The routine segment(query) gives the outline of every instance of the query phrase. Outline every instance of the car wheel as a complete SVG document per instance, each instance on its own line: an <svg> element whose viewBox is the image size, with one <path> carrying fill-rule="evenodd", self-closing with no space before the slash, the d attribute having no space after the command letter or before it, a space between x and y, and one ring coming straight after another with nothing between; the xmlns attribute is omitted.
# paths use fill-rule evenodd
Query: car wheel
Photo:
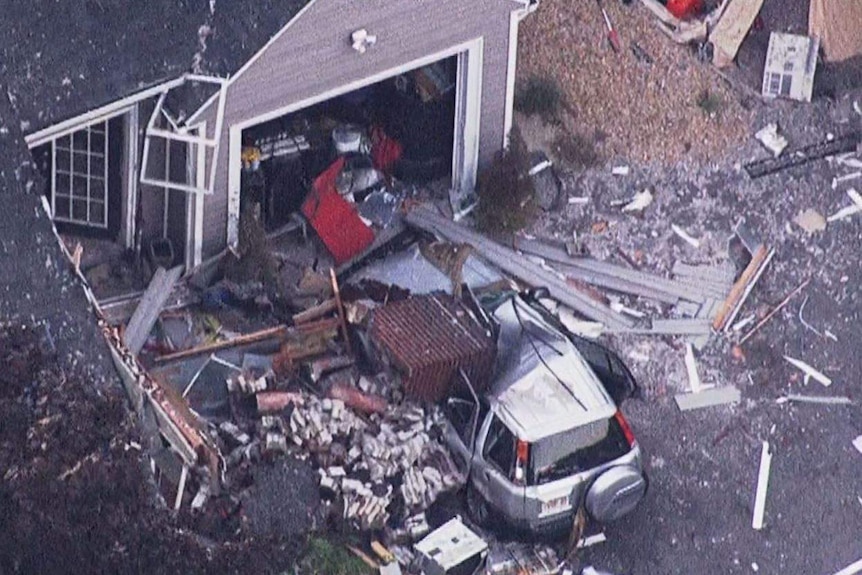
<svg viewBox="0 0 862 575"><path fill-rule="evenodd" d="M490 524L491 516L491 511L489 506L480 493L468 484L466 497L467 501L467 510L472 520L479 526L486 526Z"/></svg>

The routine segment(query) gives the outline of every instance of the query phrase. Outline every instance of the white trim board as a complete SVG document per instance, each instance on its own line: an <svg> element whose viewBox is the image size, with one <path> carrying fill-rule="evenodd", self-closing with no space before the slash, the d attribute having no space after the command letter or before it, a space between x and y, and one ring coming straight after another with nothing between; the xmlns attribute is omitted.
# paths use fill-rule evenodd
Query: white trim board
<svg viewBox="0 0 862 575"><path fill-rule="evenodd" d="M479 146L479 118L481 110L481 86L484 38L480 37L455 45L441 51L339 86L310 97L230 125L229 133L228 168L228 191L227 246L235 247L238 240L239 198L241 183L241 146L243 130L309 107L324 101L343 95L414 69L466 52L468 53L468 78L476 74L479 86L474 85L472 91L468 94L466 110L467 118L463 139L465 143L464 156L465 160L461 175L453 173L453 184L458 185L462 183L461 179L472 179L471 185L475 185L475 173L465 178L464 174L472 163L474 172L478 162Z"/></svg>
<svg viewBox="0 0 862 575"><path fill-rule="evenodd" d="M77 116L47 127L25 136L25 142L31 149L78 130L87 125L108 119L126 112L134 105L141 101L155 96L180 85L185 81L185 76L181 77L159 84Z"/></svg>

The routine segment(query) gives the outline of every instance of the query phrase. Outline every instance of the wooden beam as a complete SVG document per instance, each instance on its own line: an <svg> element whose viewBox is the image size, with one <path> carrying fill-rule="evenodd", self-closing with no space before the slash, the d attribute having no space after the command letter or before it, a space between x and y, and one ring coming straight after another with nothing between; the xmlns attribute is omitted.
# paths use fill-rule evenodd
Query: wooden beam
<svg viewBox="0 0 862 575"><path fill-rule="evenodd" d="M163 363L175 360L187 358L206 353L211 353L220 350L247 344L255 343L277 337L283 337L288 332L289 327L285 325L275 327L248 334L242 335L230 340L217 342L161 356L154 360L158 363Z"/></svg>
<svg viewBox="0 0 862 575"><path fill-rule="evenodd" d="M335 303L338 314L338 319L345 342L348 355L352 355L352 348L346 322L344 309L340 294L339 286L335 270L334 268L330 268L330 274Z"/></svg>
<svg viewBox="0 0 862 575"><path fill-rule="evenodd" d="M763 4L764 0L731 0L709 37L714 49L713 56L713 64L720 68L725 67L732 63L738 51L741 44L748 33Z"/></svg>

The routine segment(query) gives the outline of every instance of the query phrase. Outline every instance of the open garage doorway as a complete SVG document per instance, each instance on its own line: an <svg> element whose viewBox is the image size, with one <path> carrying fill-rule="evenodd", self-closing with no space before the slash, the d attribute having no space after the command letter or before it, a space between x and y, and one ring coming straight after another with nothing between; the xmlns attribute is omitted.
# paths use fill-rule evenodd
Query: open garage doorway
<svg viewBox="0 0 862 575"><path fill-rule="evenodd" d="M269 232L290 224L316 179L339 162L344 162L339 177L351 184L339 188L349 200L360 201L369 193L387 186L432 186L436 189L471 189L475 186L481 97L482 41L477 40L344 86L233 126L230 133L230 190L228 236L233 246L231 220L252 206Z"/></svg>

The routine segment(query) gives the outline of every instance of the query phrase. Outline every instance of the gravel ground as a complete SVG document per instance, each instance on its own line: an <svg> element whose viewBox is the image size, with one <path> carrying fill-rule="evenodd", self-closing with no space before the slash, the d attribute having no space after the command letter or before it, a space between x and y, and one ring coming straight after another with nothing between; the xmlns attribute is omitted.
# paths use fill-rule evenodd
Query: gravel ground
<svg viewBox="0 0 862 575"><path fill-rule="evenodd" d="M601 259L618 259L616 248L641 261L642 269L664 273L678 260L690 263L716 263L729 258L727 243L733 223L742 216L778 253L745 304L740 318L755 311L761 317L804 280L812 280L802 293L743 346L744 359L732 359L730 339L714 337L697 359L705 383L737 385L742 391L742 403L680 414L671 396L687 388L683 352L659 337L631 337L611 339L646 389L645 398L624 407L648 456L652 488L644 504L633 515L606 530L610 542L585 552L585 560L615 573L645 574L738 573L833 573L862 557L862 456L850 444L862 431L859 384L862 368L858 350L861 270L859 258L862 215L830 224L825 231L808 234L790 220L809 207L826 216L851 203L845 190L853 184L862 189L862 179L832 188L832 177L853 171L825 159L752 181L741 166L768 153L750 136L719 162L685 161L667 169L656 163L631 162L631 176L611 176L611 163L583 173L563 175L566 195L590 197L587 206L567 205L557 213L545 214L531 231L539 237L571 239L574 231L590 253ZM853 111L853 100L862 102L862 92L808 105L780 102L758 107L748 134L770 121L778 121L793 147L820 142L830 133L837 135L862 128L862 118ZM751 521L761 446L766 439L774 450L764 530L752 530ZM851 407L779 404L774 400L789 393L848 396L858 402ZM612 200L630 197L649 186L656 199L641 215L627 215L609 205ZM782 359L785 354L810 363L835 380L828 390L815 381L805 385L799 372ZM676 223L704 242L696 250L671 233L670 223ZM806 329L797 317L806 295L805 319L821 332L828 329L838 338L836 342ZM597 220L610 223L604 234L591 232ZM634 300L630 306L659 313Z"/></svg>
<svg viewBox="0 0 862 575"><path fill-rule="evenodd" d="M596 3L591 1L544 0L539 10L523 22L520 33L518 80L521 84L532 76L553 78L563 90L572 117L565 119L570 131L591 137L604 158L625 157L633 161L673 164L683 159L716 160L745 139L750 114L713 70L697 61L695 54L688 48L674 44L657 29L652 14L637 2L627 6L619 2L604 2L605 7L620 36L623 51L616 55L607 42L602 15ZM719 99L718 112L708 115L696 102L705 90ZM636 44L654 60L651 64L640 62L631 49Z"/></svg>

